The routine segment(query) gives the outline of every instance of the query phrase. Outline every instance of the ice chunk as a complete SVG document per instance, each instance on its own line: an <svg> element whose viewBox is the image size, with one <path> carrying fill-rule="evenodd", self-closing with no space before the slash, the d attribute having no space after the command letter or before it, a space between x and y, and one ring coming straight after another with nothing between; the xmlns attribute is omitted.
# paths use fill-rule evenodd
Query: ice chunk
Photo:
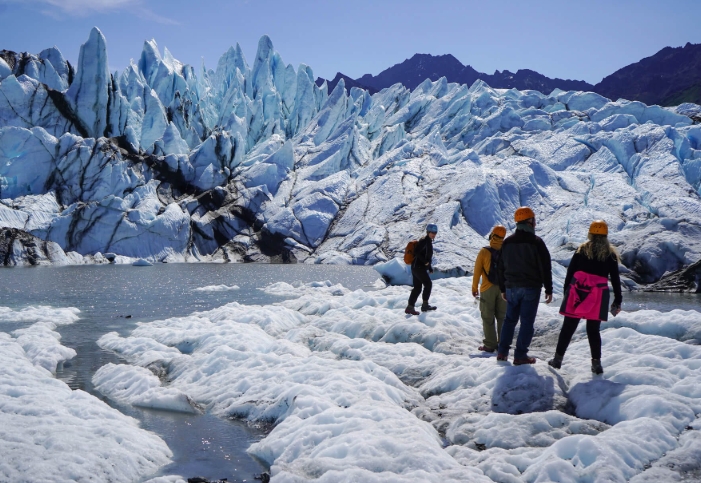
<svg viewBox="0 0 701 483"><path fill-rule="evenodd" d="M323 240L330 225L339 209L338 205L330 198L320 193L314 193L299 200L292 208L295 216L302 226L303 234L310 246L315 247L319 245Z"/></svg>
<svg viewBox="0 0 701 483"><path fill-rule="evenodd" d="M595 421L582 420L558 411L550 411L541 413L528 413L515 416L497 413L491 413L486 416L476 414L463 416L454 420L448 430L446 436L453 442L457 444L466 444L471 442L491 448L497 447L507 449L512 449L524 447L545 447L550 446L556 441L573 434L596 435L608 429L609 425Z"/></svg>
<svg viewBox="0 0 701 483"><path fill-rule="evenodd" d="M413 285L413 279L411 273L411 267L402 261L404 259L394 258L390 261L376 264L373 268L390 284L395 285Z"/></svg>
<svg viewBox="0 0 701 483"><path fill-rule="evenodd" d="M565 104L569 110L585 111L591 108L599 109L611 101L606 98L593 92L570 91L570 92L563 93L558 95L557 99Z"/></svg>
<svg viewBox="0 0 701 483"><path fill-rule="evenodd" d="M58 366L67 360L71 359L77 355L76 350L60 345L60 335L55 331L56 324L49 322L39 322L27 328L14 331L12 335L16 338L17 342L21 345L30 360L36 365L44 368L53 373L55 373Z"/></svg>
<svg viewBox="0 0 701 483"><path fill-rule="evenodd" d="M646 465L660 457L675 445L674 437L666 430L665 426L653 420L641 419L623 423L597 436L572 436L556 442L530 465L524 476L531 481L550 479L561 481L583 481L595 478L604 478L623 481L630 479Z"/></svg>
<svg viewBox="0 0 701 483"><path fill-rule="evenodd" d="M630 125L638 123L638 119L634 116L630 114L616 114L606 118L599 122L602 128L607 131L612 131L618 129L627 127Z"/></svg>
<svg viewBox="0 0 701 483"><path fill-rule="evenodd" d="M309 418L289 417L273 431L270 438L255 444L249 449L250 453L272 465L273 477L282 479L307 474L312 468L319 481L378 481L390 479L394 481L465 481L486 482L490 480L476 471L463 467L443 451L434 429L429 424L417 420L404 410L385 404L369 401L350 408L331 408ZM421 453L422 458L407 458L408 454Z"/></svg>
<svg viewBox="0 0 701 483"><path fill-rule="evenodd" d="M213 285L195 288L193 291L208 292L212 292L210 291L216 292L238 290L240 287L236 285L229 286L221 284L222 285Z"/></svg>
<svg viewBox="0 0 701 483"><path fill-rule="evenodd" d="M101 367L93 376L93 383L96 389L106 396L114 400L131 404L138 407L142 407L167 410L179 412L194 413L198 412L187 395L173 388L163 387L159 378L149 370L144 368L125 365L117 365L110 363Z"/></svg>
<svg viewBox="0 0 701 483"><path fill-rule="evenodd" d="M71 324L79 320L79 316L80 310L72 307L62 308L58 308L47 306L31 306L18 310L14 310L7 307L0 307L0 322L21 322L25 323L30 322L37 323L41 322L46 323L51 322L58 326Z"/></svg>
<svg viewBox="0 0 701 483"><path fill-rule="evenodd" d="M629 327L643 334L656 335L667 337L680 341L695 340L701 340L701 319L698 312L694 311L677 310L670 310L661 317L659 312L648 310L642 310L634 312L622 312L619 317L611 318L607 324L607 328Z"/></svg>

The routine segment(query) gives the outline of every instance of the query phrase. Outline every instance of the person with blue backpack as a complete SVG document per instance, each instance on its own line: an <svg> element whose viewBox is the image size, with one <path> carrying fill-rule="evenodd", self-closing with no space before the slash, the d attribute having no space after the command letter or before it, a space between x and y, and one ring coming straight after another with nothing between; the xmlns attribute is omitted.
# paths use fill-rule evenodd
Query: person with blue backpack
<svg viewBox="0 0 701 483"><path fill-rule="evenodd" d="M405 312L407 315L420 315L415 309L416 302L420 294L422 294L423 303L421 307L422 312L435 310L438 308L429 304L429 299L432 289L432 283L429 273L433 273L432 263L433 253L433 240L435 239L438 229L436 224L428 224L426 228L426 236L417 241L410 242L407 246L406 252L412 252L405 254L405 261L410 260L413 279L413 286ZM410 254L410 258L406 257Z"/></svg>
<svg viewBox="0 0 701 483"><path fill-rule="evenodd" d="M489 237L489 246L482 248L478 254L475 264L472 286L472 296L479 299L479 305L483 326L484 340L478 350L485 352L494 353L497 348L507 305L500 292L498 274L498 263L501 253L502 244L506 235L506 228L500 224L492 228ZM482 282L478 289L480 278Z"/></svg>

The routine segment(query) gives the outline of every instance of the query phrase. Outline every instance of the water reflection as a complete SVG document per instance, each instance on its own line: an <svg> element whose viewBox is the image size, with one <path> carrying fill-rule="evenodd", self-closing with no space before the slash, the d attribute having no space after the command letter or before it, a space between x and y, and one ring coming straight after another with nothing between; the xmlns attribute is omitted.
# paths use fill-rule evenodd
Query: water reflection
<svg viewBox="0 0 701 483"><path fill-rule="evenodd" d="M623 310L631 312L641 310L655 310L663 312L667 312L676 309L701 311L701 294L689 293L638 292L623 292Z"/></svg>
<svg viewBox="0 0 701 483"><path fill-rule="evenodd" d="M244 422L223 419L210 415L193 415L160 410L137 408L130 406L115 406L124 413L139 419L143 428L156 432L166 441L174 454L172 463L162 468L155 476L178 474L187 477L199 476L212 480L226 479L230 482L252 482L255 475L270 470L262 463L244 452L252 443L259 441L266 435L250 427Z"/></svg>

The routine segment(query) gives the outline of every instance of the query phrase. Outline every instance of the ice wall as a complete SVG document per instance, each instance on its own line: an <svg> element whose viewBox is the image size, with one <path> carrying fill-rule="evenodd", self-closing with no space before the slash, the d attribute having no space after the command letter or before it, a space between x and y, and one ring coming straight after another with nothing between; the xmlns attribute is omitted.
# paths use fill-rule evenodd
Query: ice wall
<svg viewBox="0 0 701 483"><path fill-rule="evenodd" d="M593 219L607 219L625 265L639 281L648 282L701 258L701 126L693 124L694 106L684 105L675 110L623 100L612 101L592 92L494 90L480 80L469 86L427 80L411 92L398 84L373 95L355 87L348 92L341 81L331 93L315 85L310 67L285 65L268 36L261 38L252 68L237 45L222 56L215 70L185 66L153 41L145 42L140 59L119 74L107 72L107 43L100 30L92 29L75 71L54 47L37 56L5 54L0 73L0 226L19 229L84 255L109 252L154 260L268 260L274 258L312 263L373 264L390 260L430 222L439 224L435 267L446 273L467 273L492 224L501 223L513 230L512 211L520 205L530 205L539 217L539 230L557 261L565 265Z"/></svg>

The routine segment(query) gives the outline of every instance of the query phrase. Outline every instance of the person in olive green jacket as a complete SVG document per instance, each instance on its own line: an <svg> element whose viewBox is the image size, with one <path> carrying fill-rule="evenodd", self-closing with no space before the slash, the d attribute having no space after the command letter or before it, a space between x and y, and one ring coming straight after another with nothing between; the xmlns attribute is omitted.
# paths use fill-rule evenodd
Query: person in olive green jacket
<svg viewBox="0 0 701 483"><path fill-rule="evenodd" d="M483 344L478 350L492 353L496 351L498 344L498 339L506 312L506 302L501 296L498 280L496 278L497 270L490 274L493 254L496 258L501 252L501 247L506 234L506 227L497 224L491 231L489 236L490 246L482 248L478 254L475 265L472 287L472 294L475 298L479 297L484 336ZM483 282L478 293L478 286L481 277Z"/></svg>

